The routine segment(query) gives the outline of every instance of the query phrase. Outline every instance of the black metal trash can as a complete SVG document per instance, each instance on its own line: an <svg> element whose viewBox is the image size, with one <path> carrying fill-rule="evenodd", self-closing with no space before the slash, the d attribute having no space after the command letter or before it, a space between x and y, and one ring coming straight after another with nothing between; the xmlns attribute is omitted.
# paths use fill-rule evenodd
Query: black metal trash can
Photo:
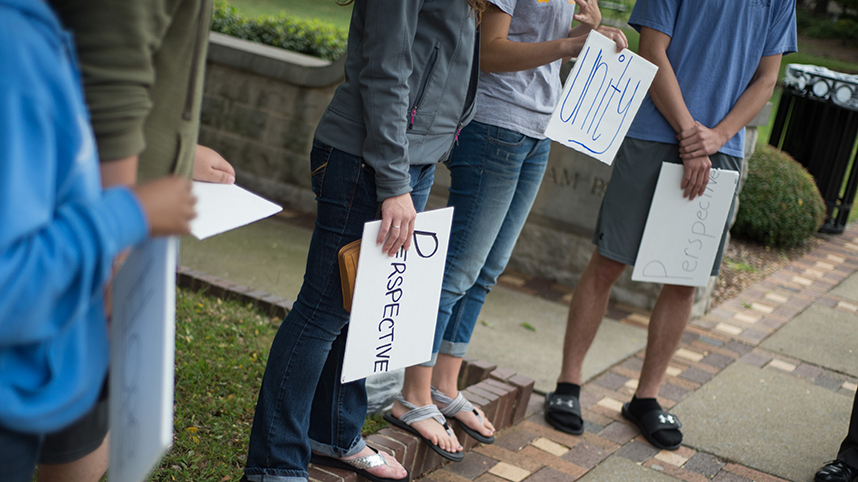
<svg viewBox="0 0 858 482"><path fill-rule="evenodd" d="M851 75L834 72L822 67L807 65L791 64L787 66L783 95L780 100L769 143L791 155L808 170L815 179L820 192L826 204L826 220L820 231L828 233L843 233L858 187L858 167L855 161L856 141L858 137L858 75Z"/></svg>

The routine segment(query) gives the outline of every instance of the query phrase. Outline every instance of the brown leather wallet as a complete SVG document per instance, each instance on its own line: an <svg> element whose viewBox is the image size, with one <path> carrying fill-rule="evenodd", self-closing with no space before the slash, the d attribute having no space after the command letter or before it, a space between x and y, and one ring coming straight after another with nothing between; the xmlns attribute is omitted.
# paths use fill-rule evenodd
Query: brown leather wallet
<svg viewBox="0 0 858 482"><path fill-rule="evenodd" d="M360 252L361 240L359 239L347 244L340 249L338 253L338 259L343 297L343 306L346 311L350 312L354 294L355 285L358 261Z"/></svg>

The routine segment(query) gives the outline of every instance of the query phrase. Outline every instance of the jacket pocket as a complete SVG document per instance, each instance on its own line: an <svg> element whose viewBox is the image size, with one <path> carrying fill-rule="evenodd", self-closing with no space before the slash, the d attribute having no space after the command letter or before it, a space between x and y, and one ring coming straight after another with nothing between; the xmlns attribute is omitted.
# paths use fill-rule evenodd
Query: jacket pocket
<svg viewBox="0 0 858 482"><path fill-rule="evenodd" d="M408 112L408 130L412 130L416 133L423 133L428 132L435 114L434 110L424 113L420 111L426 92L434 74L440 53L440 44L436 43L427 60L417 91L414 102Z"/></svg>

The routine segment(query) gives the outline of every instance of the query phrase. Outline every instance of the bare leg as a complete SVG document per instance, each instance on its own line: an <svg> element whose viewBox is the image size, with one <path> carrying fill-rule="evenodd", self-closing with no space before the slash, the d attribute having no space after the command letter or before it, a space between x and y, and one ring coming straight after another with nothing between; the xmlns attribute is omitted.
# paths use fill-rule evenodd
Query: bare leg
<svg viewBox="0 0 858 482"><path fill-rule="evenodd" d="M40 464L38 468L37 482L98 482L107 471L108 461L109 433L104 439L102 443L96 450L76 461L63 464Z"/></svg>
<svg viewBox="0 0 858 482"><path fill-rule="evenodd" d="M433 404L430 388L432 379L433 367L417 366L406 367L402 393L405 400L419 407ZM419 432L424 437L442 449L448 452L457 452L463 449L455 435L449 435L441 424L439 424L432 418L418 422L414 422L411 426ZM409 410L398 402L394 402L392 413L394 417L400 418Z"/></svg>
<svg viewBox="0 0 858 482"><path fill-rule="evenodd" d="M455 399L458 394L457 384L458 376L462 363L463 359L461 358L439 353L437 357L436 364L432 373L432 384L439 390L449 397ZM493 425L486 417L482 410L477 407L475 407L483 421L482 425L474 413L462 411L455 416L457 420L472 429L487 437L491 437L495 430Z"/></svg>
<svg viewBox="0 0 858 482"><path fill-rule="evenodd" d="M580 385L582 381L582 367L585 356L594 339L607 308L611 287L624 270L625 265L600 255L596 248L574 292L568 315L564 343L562 368L558 381Z"/></svg>
<svg viewBox="0 0 858 482"><path fill-rule="evenodd" d="M689 320L695 292L695 287L671 285L664 285L651 315L648 331L646 354L636 395L639 398L656 398L660 386L669 363L681 340L685 327Z"/></svg>
<svg viewBox="0 0 858 482"><path fill-rule="evenodd" d="M642 422L647 415L662 409L656 398L662 381L670 360L680 341L686 325L689 319L695 291L695 287L664 285L651 315L649 326L646 354L637 391L634 398L624 409L624 415L632 420L640 420L639 426L643 431L646 423ZM643 434L657 447L667 449L677 449L682 441L682 434L678 427L662 429ZM671 416L661 422L673 421Z"/></svg>

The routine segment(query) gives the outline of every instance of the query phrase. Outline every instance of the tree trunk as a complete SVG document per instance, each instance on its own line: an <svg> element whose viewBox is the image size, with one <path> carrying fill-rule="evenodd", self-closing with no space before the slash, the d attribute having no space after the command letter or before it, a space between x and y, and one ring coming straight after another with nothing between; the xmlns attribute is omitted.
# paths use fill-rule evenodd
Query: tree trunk
<svg viewBox="0 0 858 482"><path fill-rule="evenodd" d="M819 15L827 15L828 11L829 1L831 0L816 0L814 11L814 14Z"/></svg>

